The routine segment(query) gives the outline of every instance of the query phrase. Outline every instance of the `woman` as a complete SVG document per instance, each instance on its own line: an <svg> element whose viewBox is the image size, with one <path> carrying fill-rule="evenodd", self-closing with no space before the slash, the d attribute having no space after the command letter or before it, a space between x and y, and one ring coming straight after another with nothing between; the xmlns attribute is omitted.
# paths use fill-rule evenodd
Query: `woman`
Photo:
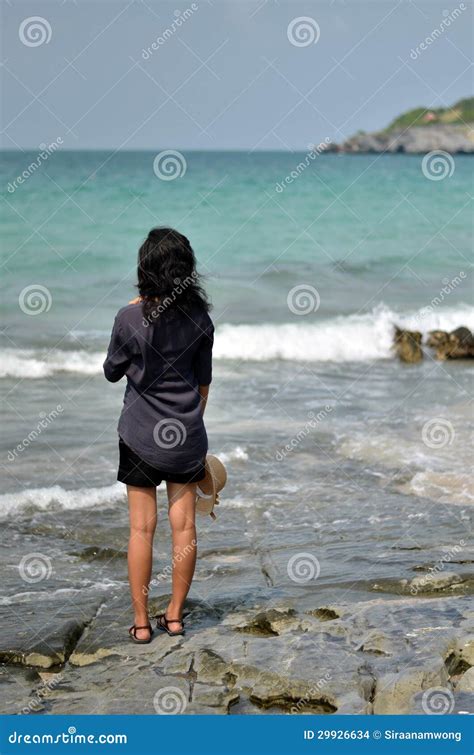
<svg viewBox="0 0 474 755"><path fill-rule="evenodd" d="M156 486L166 480L173 548L172 577L172 596L164 614L158 618L157 627L173 636L184 633L183 608L193 577L196 559L195 502L197 483L205 477L204 464L208 446L203 417L212 376L211 365L214 327L208 313L210 307L205 293L199 283L194 253L187 238L171 228L154 228L138 251L138 297L120 310L116 316L104 369L106 379L114 383L126 375L127 379L123 407L118 426L120 459L117 479L127 485L130 522L128 569L135 624L129 630L130 637L137 643L149 643L153 634L148 615L148 596L152 567L153 538L156 526Z"/></svg>

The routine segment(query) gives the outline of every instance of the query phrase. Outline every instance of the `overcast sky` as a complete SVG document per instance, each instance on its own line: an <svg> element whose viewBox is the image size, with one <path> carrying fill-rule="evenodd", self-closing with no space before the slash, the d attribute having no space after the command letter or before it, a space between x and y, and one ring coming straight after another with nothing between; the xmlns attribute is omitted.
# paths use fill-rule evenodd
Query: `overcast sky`
<svg viewBox="0 0 474 755"><path fill-rule="evenodd" d="M178 149L306 149L308 144L329 138L338 141L360 129L370 130L383 127L402 111L419 105L434 106L449 105L472 92L471 3L397 0L328 0L324 2L220 0L158 2L154 0L97 0L91 3L84 0L4 0L2 7L3 25L2 147L37 148L60 137L65 148ZM433 42L417 54L410 54L445 21ZM187 17L178 27L172 23L188 9ZM165 33L157 50L150 46ZM454 9L459 9L447 27ZM38 23L27 19L40 16Z"/></svg>

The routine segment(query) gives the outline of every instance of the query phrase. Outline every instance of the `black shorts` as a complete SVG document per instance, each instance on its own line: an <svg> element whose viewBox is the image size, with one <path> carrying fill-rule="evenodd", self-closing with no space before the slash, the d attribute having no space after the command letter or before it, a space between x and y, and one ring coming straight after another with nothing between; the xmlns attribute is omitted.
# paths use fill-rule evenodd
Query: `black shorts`
<svg viewBox="0 0 474 755"><path fill-rule="evenodd" d="M188 473L173 473L160 470L152 466L143 460L120 438L119 441L119 465L117 477L118 481L131 486L140 487L155 487L161 484L162 481L167 481L185 484L202 481L205 476L205 468L203 462L198 469Z"/></svg>

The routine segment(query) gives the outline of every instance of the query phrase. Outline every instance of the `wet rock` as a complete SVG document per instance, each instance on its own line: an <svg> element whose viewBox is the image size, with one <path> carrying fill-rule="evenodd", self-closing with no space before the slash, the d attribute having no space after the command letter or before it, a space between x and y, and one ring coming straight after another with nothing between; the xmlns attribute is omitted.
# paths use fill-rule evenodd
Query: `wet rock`
<svg viewBox="0 0 474 755"><path fill-rule="evenodd" d="M57 604L44 601L39 601L33 605L32 602L6 605L2 609L2 620L9 631L0 634L0 663L19 664L46 669L64 664L69 657L87 625L92 621L100 606L100 602L90 604L78 602Z"/></svg>
<svg viewBox="0 0 474 755"><path fill-rule="evenodd" d="M461 692L465 692L474 693L474 667L470 667L459 679L456 684L456 690Z"/></svg>
<svg viewBox="0 0 474 755"><path fill-rule="evenodd" d="M41 677L35 669L25 668L18 666L11 666L1 665L0 670L0 714L5 715L15 715L36 712L38 705L34 698L34 691L37 686L41 684Z"/></svg>
<svg viewBox="0 0 474 755"><path fill-rule="evenodd" d="M414 577L409 583L408 588L411 594L429 594L454 588L463 583L463 579L460 575L453 573L430 573Z"/></svg>
<svg viewBox="0 0 474 755"><path fill-rule="evenodd" d="M428 336L427 345L436 349L436 356L438 360L457 359L465 359L474 358L474 337L470 330L466 327L462 326L450 332L440 331L431 331Z"/></svg>
<svg viewBox="0 0 474 755"><path fill-rule="evenodd" d="M422 332L405 330L395 327L394 344L399 359L403 362L410 363L415 363L421 361L423 358L423 352L421 347L422 339Z"/></svg>
<svg viewBox="0 0 474 755"><path fill-rule="evenodd" d="M440 659L434 659L427 667L415 669L408 669L398 672L385 674L378 678L373 705L373 714L407 714L412 712L412 698L419 690L434 687L445 686L448 682L448 676L444 665Z"/></svg>

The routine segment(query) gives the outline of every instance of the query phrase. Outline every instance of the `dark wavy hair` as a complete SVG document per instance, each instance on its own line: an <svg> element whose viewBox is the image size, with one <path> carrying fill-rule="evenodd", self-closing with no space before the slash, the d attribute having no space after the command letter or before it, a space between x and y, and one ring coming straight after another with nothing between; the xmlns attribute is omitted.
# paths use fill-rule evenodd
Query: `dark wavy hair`
<svg viewBox="0 0 474 755"><path fill-rule="evenodd" d="M205 291L201 284L201 279L196 270L196 258L189 241L186 237L174 229L165 227L156 227L151 230L139 250L137 271L138 281L137 287L143 302L143 316L146 323L150 324L162 314L170 315L179 310L189 313L192 309L199 308L209 312L210 305Z"/></svg>

